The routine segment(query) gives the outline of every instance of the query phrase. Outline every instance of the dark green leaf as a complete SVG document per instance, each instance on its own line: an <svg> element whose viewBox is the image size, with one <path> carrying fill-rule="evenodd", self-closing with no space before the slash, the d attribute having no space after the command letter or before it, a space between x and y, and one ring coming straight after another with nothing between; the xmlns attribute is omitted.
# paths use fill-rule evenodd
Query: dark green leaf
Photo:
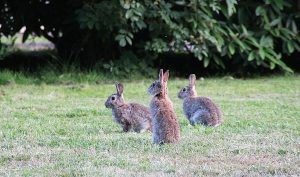
<svg viewBox="0 0 300 177"><path fill-rule="evenodd" d="M274 26L278 25L281 21L281 18L276 18L278 19L274 19L270 24L270 26Z"/></svg>
<svg viewBox="0 0 300 177"><path fill-rule="evenodd" d="M295 34L297 34L298 31L297 26L294 20L293 20L291 24L292 24L292 29Z"/></svg>
<svg viewBox="0 0 300 177"><path fill-rule="evenodd" d="M230 16L236 11L235 6L236 3L237 5L237 1L235 0L226 0L227 7L228 13L229 17Z"/></svg>
<svg viewBox="0 0 300 177"><path fill-rule="evenodd" d="M264 7L260 6L258 6L255 11L256 16L260 16L266 13L266 9L265 11Z"/></svg>
<svg viewBox="0 0 300 177"><path fill-rule="evenodd" d="M260 58L264 60L265 58L265 52L263 48L259 48L259 56L262 57Z"/></svg>
<svg viewBox="0 0 300 177"><path fill-rule="evenodd" d="M294 51L294 47L293 42L289 41L288 40L287 45L289 53L293 53Z"/></svg>
<svg viewBox="0 0 300 177"><path fill-rule="evenodd" d="M132 40L127 36L125 37L128 44L131 45L132 45Z"/></svg>
<svg viewBox="0 0 300 177"><path fill-rule="evenodd" d="M119 41L119 45L122 47L125 47L126 45L126 43L125 38L121 38Z"/></svg>
<svg viewBox="0 0 300 177"><path fill-rule="evenodd" d="M248 61L250 61L254 60L255 56L255 52L254 51L250 52L250 54L248 56Z"/></svg>
<svg viewBox="0 0 300 177"><path fill-rule="evenodd" d="M276 66L275 63L271 62L270 64L270 68L272 71L275 67Z"/></svg>
<svg viewBox="0 0 300 177"><path fill-rule="evenodd" d="M207 57L205 57L204 60L204 66L205 68L209 65L210 59Z"/></svg>
<svg viewBox="0 0 300 177"><path fill-rule="evenodd" d="M230 53L232 56L235 52L235 49L232 43L230 43L228 47Z"/></svg>

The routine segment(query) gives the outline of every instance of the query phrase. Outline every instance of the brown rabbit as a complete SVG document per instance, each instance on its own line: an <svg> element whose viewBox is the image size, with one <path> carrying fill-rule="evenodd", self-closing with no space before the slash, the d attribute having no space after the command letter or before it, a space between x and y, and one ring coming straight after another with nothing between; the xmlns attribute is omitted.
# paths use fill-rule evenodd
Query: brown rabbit
<svg viewBox="0 0 300 177"><path fill-rule="evenodd" d="M151 130L152 129L150 112L149 108L146 107L142 105L135 103L125 103L123 95L124 86L120 83L116 83L117 94L112 94L112 95L108 97L107 101L105 102L105 106L108 108L112 108L112 114L116 122L122 126L124 132L129 132L132 128L135 132L139 133L142 132L146 130Z"/></svg>
<svg viewBox="0 0 300 177"><path fill-rule="evenodd" d="M151 86L148 89L148 93L153 96L150 104L150 108L152 120L153 142L154 144L173 143L178 143L180 138L180 130L177 118L175 113L173 109L172 103L168 97L167 92L167 83L169 76L169 71L164 72L161 68L159 75L159 80L153 82Z"/></svg>
<svg viewBox="0 0 300 177"><path fill-rule="evenodd" d="M196 78L195 74L191 74L189 77L189 85L181 89L179 93L178 92L178 97L183 100L183 109L185 114L191 125L200 124L211 126L216 126L220 125L223 121L222 114L220 110L216 104L210 99L206 97L198 97L197 94L195 86Z"/></svg>

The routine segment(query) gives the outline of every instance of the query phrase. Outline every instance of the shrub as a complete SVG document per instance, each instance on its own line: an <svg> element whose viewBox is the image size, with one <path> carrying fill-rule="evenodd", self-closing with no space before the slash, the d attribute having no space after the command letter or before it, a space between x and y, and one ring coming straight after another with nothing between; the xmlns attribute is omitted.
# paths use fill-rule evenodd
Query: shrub
<svg viewBox="0 0 300 177"><path fill-rule="evenodd" d="M140 58L140 56L156 56L162 53L171 52L177 54L192 54L197 58L202 61L204 66L214 65L224 68L226 60L233 58L244 64L274 68L279 67L285 71L293 72L282 60L282 57L300 51L299 19L300 15L300 6L293 0L270 0L254 1L246 0L242 1L232 0L221 1L217 0L174 0L170 1L160 0L145 0L141 1L131 0L98 0L94 1L84 0L68 0L64 1L54 0L48 0L48 5L43 1L29 1L7 0L1 3L0 21L6 23L2 27L3 35L9 35L15 33L22 25L27 27L24 39L32 32L46 37L57 46L60 55L65 55L65 53L78 52L82 60L89 62L101 61L106 62L110 59L114 60L119 59L124 51L130 51ZM39 27L43 25L43 30Z"/></svg>

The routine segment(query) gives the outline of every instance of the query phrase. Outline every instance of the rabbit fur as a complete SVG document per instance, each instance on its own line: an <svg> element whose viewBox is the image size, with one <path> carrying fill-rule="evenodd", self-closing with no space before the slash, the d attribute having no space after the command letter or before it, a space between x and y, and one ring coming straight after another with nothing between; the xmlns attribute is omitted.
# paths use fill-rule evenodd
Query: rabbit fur
<svg viewBox="0 0 300 177"><path fill-rule="evenodd" d="M180 138L180 130L177 118L175 112L174 112L172 103L167 94L167 83L169 76L169 71L164 72L161 68L159 75L159 80L154 81L148 89L148 93L153 96L150 105L150 109L152 121L152 135L153 143L155 144L174 143L178 143Z"/></svg>
<svg viewBox="0 0 300 177"><path fill-rule="evenodd" d="M188 119L191 125L200 124L202 124L208 126L217 126L223 123L222 113L221 112L217 105L209 98L205 97L198 97L197 94L195 86L196 81L196 77L194 73L189 76L189 85L183 88L179 91L178 96L181 99L183 99L183 109L187 119Z"/></svg>
<svg viewBox="0 0 300 177"><path fill-rule="evenodd" d="M147 130L151 130L152 129L150 112L149 108L146 107L142 105L135 103L125 103L123 94L124 88L123 84L119 83L116 83L116 85L117 93L110 95L105 103L105 106L112 109L112 114L116 123L120 124L124 132L128 132L132 129L136 132L138 133L143 132Z"/></svg>

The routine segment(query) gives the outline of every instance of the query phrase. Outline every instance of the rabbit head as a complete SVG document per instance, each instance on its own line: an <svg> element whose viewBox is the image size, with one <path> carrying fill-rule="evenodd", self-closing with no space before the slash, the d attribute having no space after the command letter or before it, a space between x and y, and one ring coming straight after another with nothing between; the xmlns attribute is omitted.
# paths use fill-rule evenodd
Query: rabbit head
<svg viewBox="0 0 300 177"><path fill-rule="evenodd" d="M168 70L164 73L163 74L163 69L161 69L159 75L159 80L154 81L148 89L148 93L153 96L164 95L168 94L167 93L167 83L169 76L169 70Z"/></svg>
<svg viewBox="0 0 300 177"><path fill-rule="evenodd" d="M178 94L178 98L182 99L190 97L194 97L197 96L197 93L195 88L196 78L195 74L191 74L189 77L189 85L181 89Z"/></svg>
<svg viewBox="0 0 300 177"><path fill-rule="evenodd" d="M108 97L107 101L105 102L105 106L108 108L116 108L121 106L125 104L124 98L123 96L123 92L124 88L123 84L119 83L115 83L116 87L117 93L113 94L112 95Z"/></svg>

